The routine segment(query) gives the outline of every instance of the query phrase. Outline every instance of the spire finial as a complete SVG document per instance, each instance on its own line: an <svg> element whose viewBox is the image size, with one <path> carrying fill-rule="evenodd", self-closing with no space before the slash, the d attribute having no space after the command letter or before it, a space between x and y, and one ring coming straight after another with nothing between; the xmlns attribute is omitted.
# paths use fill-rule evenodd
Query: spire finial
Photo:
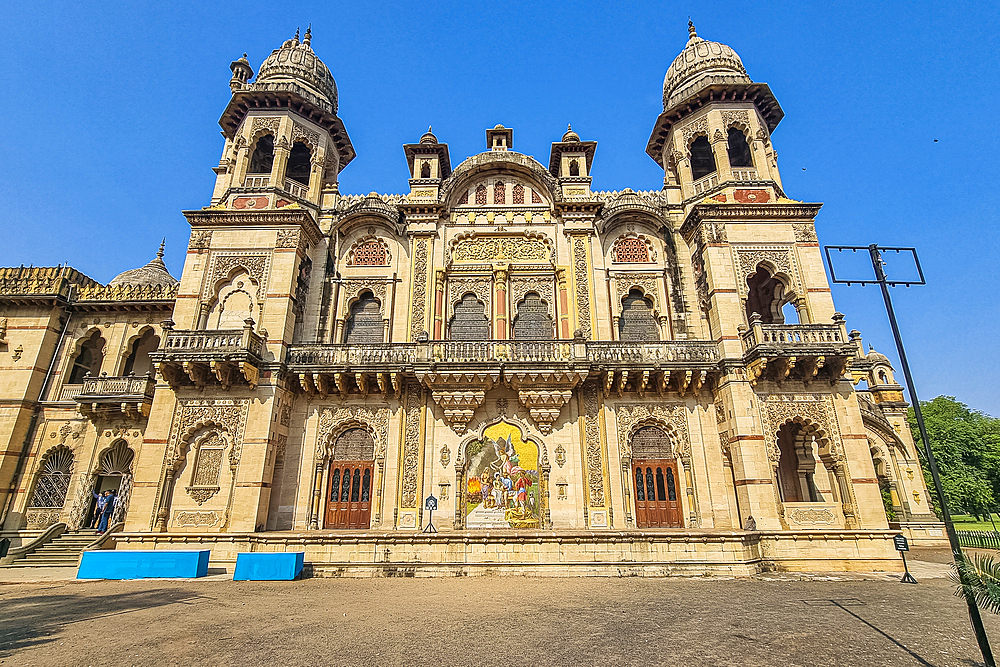
<svg viewBox="0 0 1000 667"><path fill-rule="evenodd" d="M688 22L689 40L697 37L696 29L690 17L689 18Z"/></svg>
<svg viewBox="0 0 1000 667"><path fill-rule="evenodd" d="M244 52L242 56L245 61L247 58L248 57L246 52Z"/></svg>
<svg viewBox="0 0 1000 667"><path fill-rule="evenodd" d="M298 45L300 38L300 30L297 26L296 31L294 38L294 44Z"/></svg>
<svg viewBox="0 0 1000 667"><path fill-rule="evenodd" d="M157 257L158 259L162 259L164 255L165 241L165 237L163 237L157 253Z"/></svg>
<svg viewBox="0 0 1000 667"><path fill-rule="evenodd" d="M571 125L569 122L567 125L567 131L571 131L572 130Z"/></svg>
<svg viewBox="0 0 1000 667"><path fill-rule="evenodd" d="M432 131L432 127L430 124L428 128L428 133L431 133Z"/></svg>
<svg viewBox="0 0 1000 667"><path fill-rule="evenodd" d="M303 44L307 46L311 45L311 23L309 23L308 27L303 39Z"/></svg>

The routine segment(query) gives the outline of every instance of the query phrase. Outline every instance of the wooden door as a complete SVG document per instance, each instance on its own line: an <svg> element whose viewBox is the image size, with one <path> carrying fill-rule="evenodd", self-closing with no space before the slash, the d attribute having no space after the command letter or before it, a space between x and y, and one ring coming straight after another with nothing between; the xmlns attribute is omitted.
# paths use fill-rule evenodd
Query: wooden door
<svg viewBox="0 0 1000 667"><path fill-rule="evenodd" d="M682 513L679 498L679 486L678 469L675 459L651 459L649 460L635 460L632 465L636 513L636 524L638 528L661 527L683 527Z"/></svg>
<svg viewBox="0 0 1000 667"><path fill-rule="evenodd" d="M328 478L327 502L324 527L330 529L368 529L370 522L371 500L374 469L374 461L333 461L330 465Z"/></svg>

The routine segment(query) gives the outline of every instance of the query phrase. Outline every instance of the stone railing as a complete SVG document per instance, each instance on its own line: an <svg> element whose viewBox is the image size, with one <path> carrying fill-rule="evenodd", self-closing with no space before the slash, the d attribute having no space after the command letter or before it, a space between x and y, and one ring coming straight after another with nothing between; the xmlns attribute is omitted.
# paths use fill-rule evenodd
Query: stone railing
<svg viewBox="0 0 1000 667"><path fill-rule="evenodd" d="M718 172L713 172L693 182L693 188L696 195L700 195L705 193L717 186L719 183L719 176Z"/></svg>
<svg viewBox="0 0 1000 667"><path fill-rule="evenodd" d="M759 345L790 346L811 346L829 344L842 344L847 342L841 325L837 324L759 324L759 316L754 316L750 328L741 335L745 349L749 350Z"/></svg>
<svg viewBox="0 0 1000 667"><path fill-rule="evenodd" d="M601 363L642 363L671 362L713 362L719 359L718 349L715 343L703 341L679 341L640 343L634 342L617 341L615 342L590 342L586 343L587 359L592 362Z"/></svg>
<svg viewBox="0 0 1000 667"><path fill-rule="evenodd" d="M74 400L76 396L82 393L83 385L81 384L64 384L62 387L58 396L58 401L69 402Z"/></svg>
<svg viewBox="0 0 1000 667"><path fill-rule="evenodd" d="M757 171L753 168L732 168L733 179L737 181L754 181L758 179Z"/></svg>
<svg viewBox="0 0 1000 667"><path fill-rule="evenodd" d="M291 179L286 179L284 183L284 190L294 196L301 198L307 198L309 187L306 185L301 184Z"/></svg>
<svg viewBox="0 0 1000 667"><path fill-rule="evenodd" d="M252 331L248 326L243 329L225 330L169 330L159 352L168 354L175 353L210 354L247 352L260 358L263 350L263 342L261 337Z"/></svg>
<svg viewBox="0 0 1000 667"><path fill-rule="evenodd" d="M77 396L90 397L142 396L152 398L155 387L155 379L151 376L103 376L85 379L81 389Z"/></svg>
<svg viewBox="0 0 1000 667"><path fill-rule="evenodd" d="M404 365L413 363L416 359L418 343L384 343L365 345L301 345L290 348L286 362L290 365L323 366L346 365L370 365L389 364Z"/></svg>
<svg viewBox="0 0 1000 667"><path fill-rule="evenodd" d="M269 185L270 175L250 175L246 176L243 183L243 187L248 188L264 188Z"/></svg>
<svg viewBox="0 0 1000 667"><path fill-rule="evenodd" d="M166 300L175 298L177 293L178 285L134 285L123 284L103 286L98 285L81 287L77 294L77 301L132 301L155 300Z"/></svg>
<svg viewBox="0 0 1000 667"><path fill-rule="evenodd" d="M440 341L430 343L430 357L433 361L452 362L537 362L570 361L573 357L573 343L569 341L526 341L503 340L499 341Z"/></svg>

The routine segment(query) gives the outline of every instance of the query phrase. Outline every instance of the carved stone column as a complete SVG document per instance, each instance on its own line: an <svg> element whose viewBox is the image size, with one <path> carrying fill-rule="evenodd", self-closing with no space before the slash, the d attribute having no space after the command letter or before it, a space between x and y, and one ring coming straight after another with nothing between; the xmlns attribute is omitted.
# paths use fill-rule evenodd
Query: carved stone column
<svg viewBox="0 0 1000 667"><path fill-rule="evenodd" d="M495 300L494 307L494 333L493 338L497 340L504 340L509 338L510 329L508 324L507 301L507 285L509 270L509 264L494 264L494 270Z"/></svg>
<svg viewBox="0 0 1000 667"><path fill-rule="evenodd" d="M317 462L315 470L313 485L313 489L312 510L310 514L310 529L319 530L319 513L321 504L322 492L321 486L323 473L323 460Z"/></svg>
<svg viewBox="0 0 1000 667"><path fill-rule="evenodd" d="M446 275L444 271L438 270L435 274L435 294L434 309L433 340L443 340L444 301L444 297L445 281Z"/></svg>
<svg viewBox="0 0 1000 667"><path fill-rule="evenodd" d="M157 512L156 521L156 528L157 532L167 532L171 501L174 486L174 482L176 471L174 465L171 463L166 472L163 486L163 490L160 501L160 506Z"/></svg>
<svg viewBox="0 0 1000 667"><path fill-rule="evenodd" d="M559 338L568 339L571 337L570 313L568 291L568 283L565 269L558 269L556 273L558 285L558 298Z"/></svg>

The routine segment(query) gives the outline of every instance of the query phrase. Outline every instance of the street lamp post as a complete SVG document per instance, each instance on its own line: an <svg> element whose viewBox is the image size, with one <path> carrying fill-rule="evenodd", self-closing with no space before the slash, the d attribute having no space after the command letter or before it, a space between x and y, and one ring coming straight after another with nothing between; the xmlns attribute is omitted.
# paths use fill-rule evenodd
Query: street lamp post
<svg viewBox="0 0 1000 667"><path fill-rule="evenodd" d="M863 285L875 283L880 286L894 339L918 426L927 462L930 469L956 566L960 566L964 558L948 507L935 458L931 449L920 405L905 353L888 288L899 285L921 285L926 284L915 249L911 247L881 247L876 244L865 246L826 246L825 250L827 262L831 273L832 282ZM830 250L856 252L860 250L869 252L876 279L837 279ZM886 251L911 254L919 277L915 280L889 280L886 275L881 254ZM975 599L966 592L965 596L972 625L985 663L987 667L996 667L996 665ZM956 567L964 590L967 583L963 567Z"/></svg>

